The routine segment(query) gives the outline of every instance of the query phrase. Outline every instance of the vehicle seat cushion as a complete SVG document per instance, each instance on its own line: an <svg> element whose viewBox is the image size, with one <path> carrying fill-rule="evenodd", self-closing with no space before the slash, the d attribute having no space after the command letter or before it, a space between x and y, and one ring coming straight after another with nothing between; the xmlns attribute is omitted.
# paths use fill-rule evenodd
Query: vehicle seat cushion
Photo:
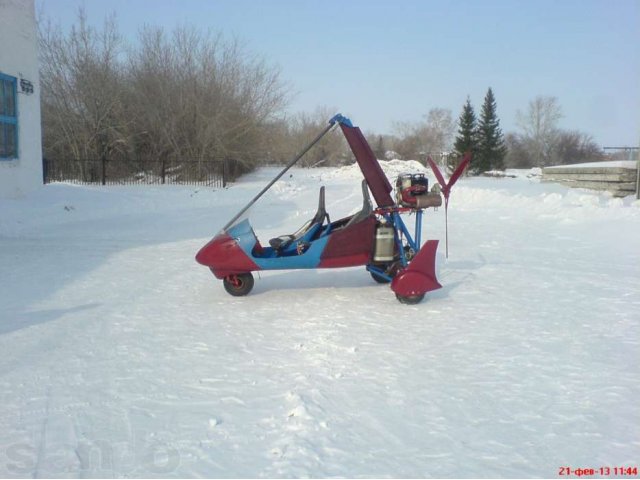
<svg viewBox="0 0 640 480"><path fill-rule="evenodd" d="M282 248L292 241L295 237L292 235L285 235L270 239L269 242L270 246L275 249L278 250Z"/></svg>

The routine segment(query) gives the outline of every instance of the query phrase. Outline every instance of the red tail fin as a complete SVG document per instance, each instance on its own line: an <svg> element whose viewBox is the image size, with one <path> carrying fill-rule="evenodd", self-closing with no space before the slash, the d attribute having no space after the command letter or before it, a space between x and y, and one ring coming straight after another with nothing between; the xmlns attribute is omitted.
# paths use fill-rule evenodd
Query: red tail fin
<svg viewBox="0 0 640 480"><path fill-rule="evenodd" d="M427 292L441 288L436 276L435 262L438 240L428 240L423 246L418 253L412 260L407 268L399 272L393 279L391 286L392 291L403 297L407 297L421 295Z"/></svg>

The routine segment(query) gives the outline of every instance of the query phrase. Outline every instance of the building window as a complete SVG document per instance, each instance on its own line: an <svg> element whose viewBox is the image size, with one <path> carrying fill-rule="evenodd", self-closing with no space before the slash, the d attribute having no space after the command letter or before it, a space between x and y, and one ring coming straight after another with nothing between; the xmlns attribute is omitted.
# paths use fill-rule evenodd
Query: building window
<svg viewBox="0 0 640 480"><path fill-rule="evenodd" d="M17 110L17 78L0 73L0 160L5 160L18 158L18 133Z"/></svg>

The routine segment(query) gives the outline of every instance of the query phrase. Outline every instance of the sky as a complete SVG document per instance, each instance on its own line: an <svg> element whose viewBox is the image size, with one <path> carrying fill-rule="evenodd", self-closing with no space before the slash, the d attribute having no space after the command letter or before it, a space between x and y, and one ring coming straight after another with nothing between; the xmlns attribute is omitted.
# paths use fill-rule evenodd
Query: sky
<svg viewBox="0 0 640 480"><path fill-rule="evenodd" d="M448 108L457 120L468 95L478 114L488 87L492 87L503 132L518 132L516 117L537 96L556 96L562 109L561 128L589 133L600 146L637 146L640 142L640 0L506 0L500 1L372 0L36 0L40 15L66 28L77 22L78 7L84 6L90 23L100 27L108 14L115 12L121 34L133 44L143 25L161 26L169 31L179 25L191 25L241 39L249 50L279 69L291 95L287 112L312 111L321 105L348 116L366 132L392 133L395 123L422 121L431 108Z"/></svg>

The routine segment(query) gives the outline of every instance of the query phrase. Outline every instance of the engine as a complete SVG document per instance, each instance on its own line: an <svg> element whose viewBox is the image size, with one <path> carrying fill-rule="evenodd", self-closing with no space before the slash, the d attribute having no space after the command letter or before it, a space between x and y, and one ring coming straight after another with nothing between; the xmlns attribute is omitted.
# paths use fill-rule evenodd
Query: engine
<svg viewBox="0 0 640 480"><path fill-rule="evenodd" d="M399 206L420 209L424 209L430 207L438 207L442 205L442 199L438 190L434 187L430 193L428 186L428 179L425 174L419 173L406 173L398 176L396 180L396 202Z"/></svg>

